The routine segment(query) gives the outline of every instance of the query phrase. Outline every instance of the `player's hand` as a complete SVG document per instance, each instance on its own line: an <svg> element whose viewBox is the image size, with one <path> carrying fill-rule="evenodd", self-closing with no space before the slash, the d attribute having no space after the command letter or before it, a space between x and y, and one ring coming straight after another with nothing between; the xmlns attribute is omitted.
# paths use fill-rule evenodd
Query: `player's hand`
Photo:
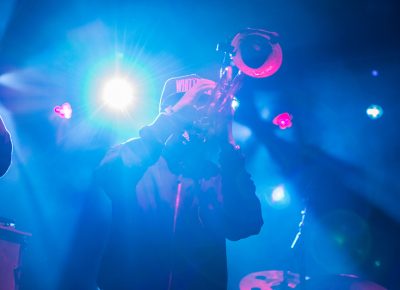
<svg viewBox="0 0 400 290"><path fill-rule="evenodd" d="M212 93L216 85L216 82L206 79L199 79L195 85L183 95L181 99L173 106L167 107L166 110L167 113L173 116L174 119L177 120L180 125L184 127L190 124L199 119L204 115L208 114L208 111L213 102Z"/></svg>
<svg viewBox="0 0 400 290"><path fill-rule="evenodd" d="M172 108L172 112L178 112L183 109L187 107L192 107L196 109L199 109L212 103L212 99L211 94L216 85L214 81L206 79L199 79L195 85L183 95L183 96Z"/></svg>

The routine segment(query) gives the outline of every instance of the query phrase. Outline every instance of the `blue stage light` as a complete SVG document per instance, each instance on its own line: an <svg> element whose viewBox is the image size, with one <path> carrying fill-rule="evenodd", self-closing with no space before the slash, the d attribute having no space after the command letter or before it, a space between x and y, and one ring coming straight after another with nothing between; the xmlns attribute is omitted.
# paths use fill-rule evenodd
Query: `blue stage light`
<svg viewBox="0 0 400 290"><path fill-rule="evenodd" d="M279 202L285 199L285 191L283 186L279 186L275 188L272 193L271 198L273 202Z"/></svg>
<svg viewBox="0 0 400 290"><path fill-rule="evenodd" d="M277 185L279 186L275 187L267 198L267 201L272 207L277 208L284 208L290 204L291 197L285 188L284 185Z"/></svg>
<svg viewBox="0 0 400 290"><path fill-rule="evenodd" d="M383 108L377 105L372 105L368 107L366 111L367 115L372 119L377 119L381 117L382 117L383 113Z"/></svg>

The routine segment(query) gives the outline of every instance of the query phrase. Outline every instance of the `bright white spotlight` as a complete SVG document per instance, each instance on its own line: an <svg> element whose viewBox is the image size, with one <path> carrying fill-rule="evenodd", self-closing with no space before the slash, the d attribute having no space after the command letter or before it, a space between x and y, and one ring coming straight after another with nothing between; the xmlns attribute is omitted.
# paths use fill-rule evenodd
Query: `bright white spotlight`
<svg viewBox="0 0 400 290"><path fill-rule="evenodd" d="M289 194L283 185L279 185L273 189L271 193L269 193L266 197L267 201L271 207L278 209L282 209L286 207L290 204L291 198Z"/></svg>
<svg viewBox="0 0 400 290"><path fill-rule="evenodd" d="M133 88L131 84L127 79L121 78L116 77L116 78L111 79L106 82L103 88L103 92L102 93L103 99L108 106L114 109L122 111L127 109L131 104L133 100Z"/></svg>
<svg viewBox="0 0 400 290"><path fill-rule="evenodd" d="M380 118L383 114L383 108L377 105L372 105L368 107L366 111L367 115L372 119L376 119Z"/></svg>
<svg viewBox="0 0 400 290"><path fill-rule="evenodd" d="M285 190L283 186L282 185L275 188L272 193L271 198L273 202L280 202L284 200L285 198Z"/></svg>

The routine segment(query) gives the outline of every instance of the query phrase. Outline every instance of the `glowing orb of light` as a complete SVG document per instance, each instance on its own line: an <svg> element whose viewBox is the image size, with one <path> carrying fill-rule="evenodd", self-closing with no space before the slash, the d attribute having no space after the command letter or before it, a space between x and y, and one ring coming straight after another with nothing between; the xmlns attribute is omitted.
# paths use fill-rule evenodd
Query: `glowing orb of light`
<svg viewBox="0 0 400 290"><path fill-rule="evenodd" d="M283 185L277 185L266 197L266 199L270 206L277 209L282 209L286 207L290 204L291 198L289 194Z"/></svg>
<svg viewBox="0 0 400 290"><path fill-rule="evenodd" d="M69 119L72 117L72 109L71 105L67 102L59 106L54 107L54 111L58 116L62 118Z"/></svg>
<svg viewBox="0 0 400 290"><path fill-rule="evenodd" d="M280 114L273 119L273 124L279 126L280 129L284 129L289 128L292 126L292 118L293 118L289 113L285 112L285 113Z"/></svg>
<svg viewBox="0 0 400 290"><path fill-rule="evenodd" d="M377 119L381 117L382 117L383 113L383 108L377 105L372 105L367 108L366 112L369 118L370 117L372 119Z"/></svg>
<svg viewBox="0 0 400 290"><path fill-rule="evenodd" d="M125 110L132 104L133 98L133 87L131 83L127 79L123 78L116 77L116 78L111 79L106 82L103 87L102 94L103 99L106 105L113 109L120 110Z"/></svg>
<svg viewBox="0 0 400 290"><path fill-rule="evenodd" d="M236 111L240 105L240 102L239 101L235 96L232 100L231 106L234 111Z"/></svg>
<svg viewBox="0 0 400 290"><path fill-rule="evenodd" d="M279 202L284 200L285 198L285 191L283 186L278 186L272 191L271 198L273 202Z"/></svg>

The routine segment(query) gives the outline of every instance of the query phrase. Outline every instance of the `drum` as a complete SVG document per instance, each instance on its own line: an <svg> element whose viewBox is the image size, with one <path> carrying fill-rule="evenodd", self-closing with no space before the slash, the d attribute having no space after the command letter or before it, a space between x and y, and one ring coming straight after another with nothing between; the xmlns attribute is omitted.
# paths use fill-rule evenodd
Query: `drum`
<svg viewBox="0 0 400 290"><path fill-rule="evenodd" d="M285 289L292 289L296 287L300 282L299 278L299 274L293 273L289 271L271 270L266 271L262 271L251 273L242 278L239 286L240 290L262 290Z"/></svg>

